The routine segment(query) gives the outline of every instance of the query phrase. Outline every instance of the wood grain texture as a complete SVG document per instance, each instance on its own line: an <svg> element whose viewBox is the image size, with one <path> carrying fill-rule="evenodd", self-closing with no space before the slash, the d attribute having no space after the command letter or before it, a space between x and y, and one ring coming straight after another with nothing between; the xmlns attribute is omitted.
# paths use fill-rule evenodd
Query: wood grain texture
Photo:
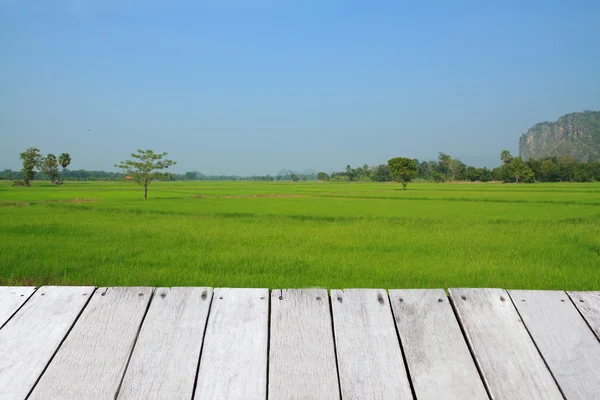
<svg viewBox="0 0 600 400"><path fill-rule="evenodd" d="M508 291L524 323L561 389L566 399L600 399L600 343L579 313L564 291Z"/></svg>
<svg viewBox="0 0 600 400"><path fill-rule="evenodd" d="M197 369L204 332L212 295L212 288L191 288L177 287L175 288L160 288L156 289L137 341L119 393L118 399L174 399L184 399L188 400L192 398Z"/></svg>
<svg viewBox="0 0 600 400"><path fill-rule="evenodd" d="M137 335L138 331L152 294L153 289L144 287L117 287L115 288L102 288L97 290L75 325L36 386L30 397L31 400L53 399L68 400L114 399Z"/></svg>
<svg viewBox="0 0 600 400"><path fill-rule="evenodd" d="M27 300L31 296L35 290L35 287L14 287L0 286L0 327L2 327L10 318Z"/></svg>
<svg viewBox="0 0 600 400"><path fill-rule="evenodd" d="M568 292L568 294L577 308L597 337L600 341L600 291L593 292L589 291L587 292Z"/></svg>
<svg viewBox="0 0 600 400"><path fill-rule="evenodd" d="M415 393L419 400L436 400L441 398L451 400L468 400L489 399L487 394L451 306L443 288L432 290L390 290L390 299L395 319Z"/></svg>
<svg viewBox="0 0 600 400"><path fill-rule="evenodd" d="M55 287L48 286L39 288L23 306L6 324L0 331L0 400L23 400L31 390L74 323L94 291L94 287Z"/></svg>
<svg viewBox="0 0 600 400"><path fill-rule="evenodd" d="M386 291L375 289L349 289L345 290L332 290L331 294L335 337L341 391L343 399L412 399L412 395Z"/></svg>
<svg viewBox="0 0 600 400"><path fill-rule="evenodd" d="M466 336L492 399L531 400L542 399L547 400L554 399L559 400L563 398L553 378L523 324L507 292L501 289L449 289L450 295L455 306Z"/></svg>
<svg viewBox="0 0 600 400"><path fill-rule="evenodd" d="M273 290L271 294L271 327L269 377L269 398L273 400L302 399L339 399L339 389L329 300L327 291L323 289L290 289L288 290Z"/></svg>
<svg viewBox="0 0 600 400"><path fill-rule="evenodd" d="M225 400L248 399L266 399L267 381L268 318L269 306L269 289L242 289L216 288L214 292L200 360L195 399L221 399Z"/></svg>

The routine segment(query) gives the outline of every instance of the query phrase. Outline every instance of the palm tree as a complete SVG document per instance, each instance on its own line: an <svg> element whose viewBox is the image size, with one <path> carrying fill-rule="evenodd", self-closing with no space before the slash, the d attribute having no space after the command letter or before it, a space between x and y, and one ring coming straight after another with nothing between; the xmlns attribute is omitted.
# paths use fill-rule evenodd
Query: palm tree
<svg viewBox="0 0 600 400"><path fill-rule="evenodd" d="M71 162L71 158L69 154L67 153L63 153L59 156L58 161L60 165L61 165L63 169L62 174L63 172L62 180L60 181L61 185L64 180L64 174L66 169L70 163Z"/></svg>
<svg viewBox="0 0 600 400"><path fill-rule="evenodd" d="M510 163L513 157L512 156L508 150L503 150L500 157L502 161L506 164Z"/></svg>

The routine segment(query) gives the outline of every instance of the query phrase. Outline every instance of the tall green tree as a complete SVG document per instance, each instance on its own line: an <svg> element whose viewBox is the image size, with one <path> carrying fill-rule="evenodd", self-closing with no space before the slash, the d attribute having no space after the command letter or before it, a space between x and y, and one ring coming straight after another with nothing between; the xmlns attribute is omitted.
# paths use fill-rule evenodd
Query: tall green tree
<svg viewBox="0 0 600 400"><path fill-rule="evenodd" d="M293 173L290 176L291 180L295 182L297 182L299 179L297 175Z"/></svg>
<svg viewBox="0 0 600 400"><path fill-rule="evenodd" d="M407 158L399 157L389 159L388 164L392 178L396 181L401 183L404 191L408 183L416 176L417 172L417 166L415 160Z"/></svg>
<svg viewBox="0 0 600 400"><path fill-rule="evenodd" d="M62 178L61 183L64 181L65 173L68 166L70 165L71 161L71 157L69 153L63 153L59 156L58 161L62 168Z"/></svg>
<svg viewBox="0 0 600 400"><path fill-rule="evenodd" d="M162 159L169 153L155 153L151 150L137 150L137 153L131 153L132 160L121 161L119 164L115 164L115 167L125 170L127 174L131 176L135 181L144 186L144 199L147 199L147 189L152 180L159 178L164 175L160 171L176 164L176 162L168 159Z"/></svg>
<svg viewBox="0 0 600 400"><path fill-rule="evenodd" d="M506 164L510 163L513 158L509 151L507 150L502 150L500 157L502 162L505 164Z"/></svg>
<svg viewBox="0 0 600 400"><path fill-rule="evenodd" d="M319 172L317 175L317 179L321 181L325 181L329 180L329 175L327 173L323 172Z"/></svg>
<svg viewBox="0 0 600 400"><path fill-rule="evenodd" d="M25 151L19 154L21 161L22 159L23 166L22 170L24 175L23 182L25 186L30 186L30 181L35 178L36 171L34 169L39 166L43 159L43 157L38 148L30 147Z"/></svg>
<svg viewBox="0 0 600 400"><path fill-rule="evenodd" d="M58 168L59 166L57 158L54 154L48 154L41 163L41 170L51 182L51 183L55 183L59 182L58 178L59 176L59 172Z"/></svg>

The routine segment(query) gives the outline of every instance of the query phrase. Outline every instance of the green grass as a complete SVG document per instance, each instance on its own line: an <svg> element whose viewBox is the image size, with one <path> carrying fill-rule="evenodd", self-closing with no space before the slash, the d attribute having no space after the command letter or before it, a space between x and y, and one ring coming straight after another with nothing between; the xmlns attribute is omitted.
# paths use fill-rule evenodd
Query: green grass
<svg viewBox="0 0 600 400"><path fill-rule="evenodd" d="M141 188L132 183L68 182L61 187L35 181L32 188L10 187L10 182L0 182L0 285L25 284L145 285L160 286L193 285L247 287L301 287L318 286L332 288L361 287L403 288L436 287L488 287L584 290L600 290L600 184L547 184L525 185L484 184L411 184L405 193L395 184L356 183L226 182L155 182L149 188L149 200L143 201Z"/></svg>

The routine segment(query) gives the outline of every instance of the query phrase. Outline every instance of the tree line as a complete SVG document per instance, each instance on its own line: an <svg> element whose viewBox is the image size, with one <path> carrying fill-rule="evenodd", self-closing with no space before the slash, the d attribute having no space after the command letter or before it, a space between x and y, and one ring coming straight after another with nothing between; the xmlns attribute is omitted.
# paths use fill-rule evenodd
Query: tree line
<svg viewBox="0 0 600 400"><path fill-rule="evenodd" d="M445 153L438 153L438 160L426 161L421 161L413 159L416 168L413 179L439 182L464 181L477 182L500 181L508 183L557 182L583 182L600 181L600 161L581 163L569 156L547 157L524 161L521 157L513 157L508 150L502 150L500 157L501 165L492 169L469 166ZM366 164L358 167L346 166L345 170L328 174L320 171L317 175L317 179L324 181L341 182L388 182L395 181L389 164L382 164L371 166Z"/></svg>

